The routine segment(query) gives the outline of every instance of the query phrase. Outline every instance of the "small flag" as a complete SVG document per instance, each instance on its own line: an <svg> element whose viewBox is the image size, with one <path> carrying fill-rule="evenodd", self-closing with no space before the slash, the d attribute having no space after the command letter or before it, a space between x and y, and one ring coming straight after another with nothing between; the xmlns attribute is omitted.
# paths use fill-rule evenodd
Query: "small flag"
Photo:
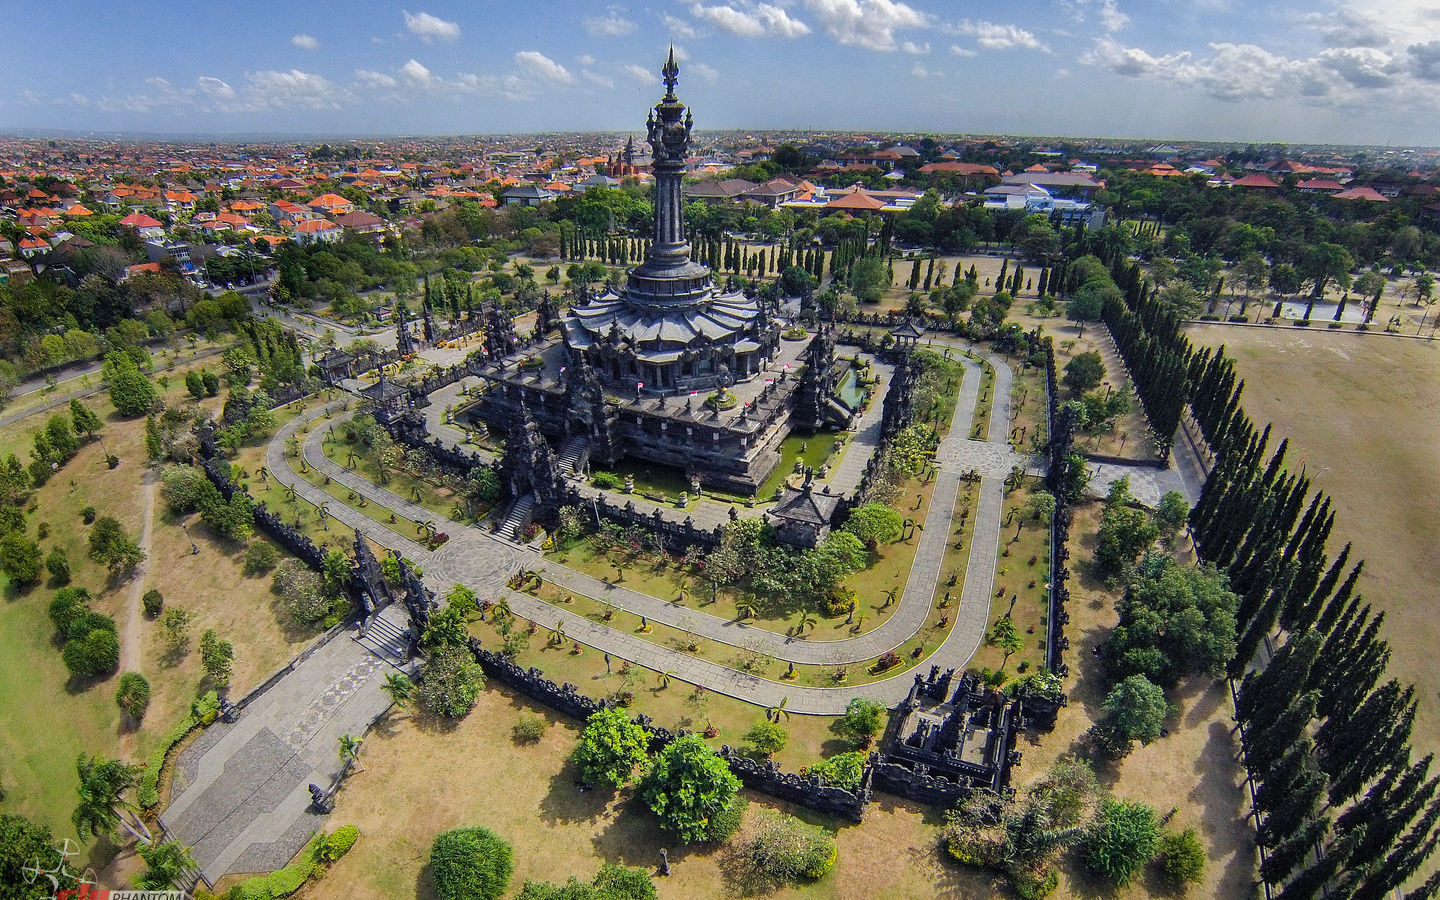
<svg viewBox="0 0 1440 900"><path fill-rule="evenodd" d="M637 382L637 390L639 389L643 389L644 387L644 383L642 382Z"/></svg>

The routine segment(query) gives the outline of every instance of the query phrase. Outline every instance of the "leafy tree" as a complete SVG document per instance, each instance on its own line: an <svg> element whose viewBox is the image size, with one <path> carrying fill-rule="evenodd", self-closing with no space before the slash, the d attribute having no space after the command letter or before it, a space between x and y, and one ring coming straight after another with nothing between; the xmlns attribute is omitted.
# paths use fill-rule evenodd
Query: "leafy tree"
<svg viewBox="0 0 1440 900"><path fill-rule="evenodd" d="M1117 504L1107 504L1102 513L1096 552L1096 561L1104 572L1117 574L1125 572L1145 550L1154 542L1160 531L1144 510Z"/></svg>
<svg viewBox="0 0 1440 900"><path fill-rule="evenodd" d="M93 525L89 537L89 555L94 559L107 565L112 573L119 574L131 570L146 557L137 545L125 532L119 521L110 516L100 516Z"/></svg>
<svg viewBox="0 0 1440 900"><path fill-rule="evenodd" d="M1172 490L1162 495L1154 520L1162 536L1168 539L1172 537L1184 526L1189 514L1189 507L1183 494L1178 491Z"/></svg>
<svg viewBox="0 0 1440 900"><path fill-rule="evenodd" d="M497 900L506 892L513 870L513 852L510 845L488 829L481 827L469 827L443 832L434 839L430 855L430 878L438 900Z"/></svg>
<svg viewBox="0 0 1440 900"><path fill-rule="evenodd" d="M208 629L201 635L200 648L202 666L209 678L219 687L225 687L230 683L233 671L234 650L231 642L219 638L213 630Z"/></svg>
<svg viewBox="0 0 1440 900"><path fill-rule="evenodd" d="M1048 521L1055 512L1056 504L1054 496L1047 492L1038 490L1031 493L1027 501L1026 509L1035 521Z"/></svg>
<svg viewBox="0 0 1440 900"><path fill-rule="evenodd" d="M44 431L50 451L50 460L62 464L73 458L79 449L79 441L72 423L63 416L55 415L47 421Z"/></svg>
<svg viewBox="0 0 1440 900"><path fill-rule="evenodd" d="M772 756L785 748L789 738L788 732L781 724L771 721L763 721L756 724L745 733L744 738L759 753L767 757Z"/></svg>
<svg viewBox="0 0 1440 900"><path fill-rule="evenodd" d="M1070 301L1066 309L1067 318L1073 321L1082 323L1096 320L1101 318L1106 300L1112 297L1117 301L1121 299L1121 292L1107 276L1087 282L1078 290Z"/></svg>
<svg viewBox="0 0 1440 900"><path fill-rule="evenodd" d="M71 416L73 429L76 434L90 438L103 429L103 423L99 416L82 403L76 398L72 398L69 405L69 411Z"/></svg>
<svg viewBox="0 0 1440 900"><path fill-rule="evenodd" d="M421 637L422 644L427 647L434 648L450 646L460 647L464 645L468 636L466 629L464 616L460 607L447 606L432 614Z"/></svg>
<svg viewBox="0 0 1440 900"><path fill-rule="evenodd" d="M91 677L113 674L119 667L119 644L113 619L98 613L91 612L86 614L71 627L71 635L62 649L62 658L68 670L74 675L81 677Z"/></svg>
<svg viewBox="0 0 1440 900"><path fill-rule="evenodd" d="M987 643L1000 649L1004 653L1004 658L1001 668L1008 664L1009 657L1023 648L1024 643L1012 619L1007 615L999 619L990 629L986 639Z"/></svg>
<svg viewBox="0 0 1440 900"><path fill-rule="evenodd" d="M1162 689L1141 675L1131 675L1112 688L1105 700L1103 706L1105 721L1115 727L1128 739L1149 743L1159 737L1168 711L1168 705Z"/></svg>
<svg viewBox="0 0 1440 900"><path fill-rule="evenodd" d="M138 783L139 767L126 765L119 760L91 757L83 753L77 758L76 766L79 783L77 787L78 803L71 817L72 824L78 832L95 837L102 835L114 835L117 828L122 828L141 843L150 843L152 839L149 830L138 816L134 805L123 796Z"/></svg>
<svg viewBox="0 0 1440 900"><path fill-rule="evenodd" d="M836 731L849 738L860 748L867 748L882 728L885 709L880 703L863 697L855 697L850 700L843 715L838 719L833 727Z"/></svg>
<svg viewBox="0 0 1440 900"><path fill-rule="evenodd" d="M661 752L642 782L641 797L665 828L687 843L705 840L711 836L711 819L727 807L741 785L727 763L698 735L690 734L676 739Z"/></svg>
<svg viewBox="0 0 1440 900"><path fill-rule="evenodd" d="M188 847L176 841L165 841L139 847L139 854L146 864L146 869L134 878L136 888L142 890L169 890L187 870L195 868L196 864Z"/></svg>
<svg viewBox="0 0 1440 900"><path fill-rule="evenodd" d="M889 507L879 503L868 503L852 511L842 528L844 532L854 535L870 550L874 551L880 543L888 543L898 539L902 533L903 520L901 515Z"/></svg>
<svg viewBox="0 0 1440 900"><path fill-rule="evenodd" d="M1174 887L1182 889L1186 886L1203 882L1207 859L1205 850L1193 826L1182 832L1165 834L1160 840L1159 855L1162 861L1162 871L1166 878Z"/></svg>
<svg viewBox="0 0 1440 900"><path fill-rule="evenodd" d="M1102 382L1105 376L1105 368L1102 356L1094 350L1076 354L1065 366L1062 384L1071 389L1074 394L1079 395L1096 387Z"/></svg>
<svg viewBox="0 0 1440 900"><path fill-rule="evenodd" d="M124 714L137 722L143 717L151 696L150 682L139 672L126 672L121 676L115 697L117 705Z"/></svg>
<svg viewBox="0 0 1440 900"><path fill-rule="evenodd" d="M108 354L102 373L109 385L109 393L112 404L121 415L131 419L149 412L158 398L158 392L155 386L129 355L119 351Z"/></svg>
<svg viewBox="0 0 1440 900"><path fill-rule="evenodd" d="M1163 555L1152 555L1141 561L1129 588L1116 605L1121 620L1103 646L1105 661L1117 678L1139 673L1165 688L1176 683L1181 676L1189 673L1218 675L1235 653L1235 613L1237 597L1227 589L1227 579L1210 564L1195 570Z"/></svg>
<svg viewBox="0 0 1440 900"><path fill-rule="evenodd" d="M244 557L243 572L248 577L261 576L269 573L276 567L280 555L273 545L263 540L252 541L247 547Z"/></svg>
<svg viewBox="0 0 1440 900"><path fill-rule="evenodd" d="M597 783L618 789L632 782L638 771L643 773L648 761L649 736L641 726L631 720L620 707L604 707L591 715L587 721L571 758L585 783Z"/></svg>
<svg viewBox="0 0 1440 900"><path fill-rule="evenodd" d="M179 607L168 607L164 612L160 620L162 631L167 648L172 653L178 653L188 644L188 630L192 617L188 611Z"/></svg>
<svg viewBox="0 0 1440 900"><path fill-rule="evenodd" d="M62 585L69 584L71 577L71 570L67 554L62 548L56 547L45 557L45 566L55 583Z"/></svg>
<svg viewBox="0 0 1440 900"><path fill-rule="evenodd" d="M431 714L449 718L459 718L471 710L485 684L485 674L466 647L452 644L444 644L430 651L418 692L420 705Z"/></svg>
<svg viewBox="0 0 1440 900"><path fill-rule="evenodd" d="M0 538L0 571L4 572L17 587L24 589L38 582L42 571L42 552L37 544L20 532L12 532Z"/></svg>
<svg viewBox="0 0 1440 900"><path fill-rule="evenodd" d="M470 588L462 584L457 583L446 593L445 598L447 606L457 609L461 616L467 618L478 613L479 609L478 595Z"/></svg>
<svg viewBox="0 0 1440 900"><path fill-rule="evenodd" d="M194 400L198 400L203 399L206 395L206 391L203 379L199 371L191 370L185 374L185 383L187 390Z"/></svg>
<svg viewBox="0 0 1440 900"><path fill-rule="evenodd" d="M1101 804L1095 821L1087 833L1084 844L1086 862L1091 869L1120 887L1124 887L1155 856L1160 844L1159 826L1154 810L1146 804L1116 799L1106 799Z"/></svg>
<svg viewBox="0 0 1440 900"><path fill-rule="evenodd" d="M57 591L48 606L48 614L58 633L62 638L67 639L88 627L83 620L89 612L88 602L91 596L89 591L83 587L69 586Z"/></svg>
<svg viewBox="0 0 1440 900"><path fill-rule="evenodd" d="M4 813L0 815L0 887L0 895L9 900L54 900L58 891L74 889L77 885L77 877L66 868L57 864L63 861L49 827L35 823L18 814ZM46 877L33 878L28 876L26 870L38 867L55 870L55 884Z"/></svg>
<svg viewBox="0 0 1440 900"><path fill-rule="evenodd" d="M885 265L879 257L867 256L856 262L851 273L851 288L860 302L875 303L880 300L888 280Z"/></svg>

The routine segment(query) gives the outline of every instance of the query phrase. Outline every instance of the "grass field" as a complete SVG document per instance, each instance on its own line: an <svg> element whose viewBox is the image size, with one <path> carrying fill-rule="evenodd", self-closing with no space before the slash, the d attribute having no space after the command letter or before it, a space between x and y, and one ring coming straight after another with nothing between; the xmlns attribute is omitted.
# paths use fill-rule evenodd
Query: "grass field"
<svg viewBox="0 0 1440 900"><path fill-rule="evenodd" d="M213 540L194 515L185 520L199 553L155 492L150 549L139 589L160 589L168 606L180 606L193 614L189 653L176 665L162 664L159 627L131 605L136 578L113 580L101 565L87 558L88 527L83 524L80 510L89 504L118 519L133 538L141 534L147 468L143 443L144 421L116 419L104 393L83 400L104 418L103 447L120 458L119 467L108 470L99 441L88 444L31 497L28 531L33 537L43 521L50 535L39 542L44 552L63 547L72 566L72 583L91 590L93 608L114 617L121 637L138 630L138 660L126 660L122 669L139 669L151 682L153 699L139 729L124 728L113 697L119 674L91 683L74 683L65 670L46 609L56 586L46 582L22 594L7 586L0 607L0 747L0 784L7 790L0 811L21 813L51 826L58 836L75 835L68 817L74 806L75 758L81 751L141 762L193 701L202 676L196 646L203 631L211 628L236 646L232 694L242 695L301 649L310 636L290 629L275 609L268 578L245 578L242 572L242 548ZM49 416L27 418L0 431L0 446L13 446L24 457L31 432ZM182 402L183 380L171 377L166 401Z"/></svg>
<svg viewBox="0 0 1440 900"><path fill-rule="evenodd" d="M1332 558L1347 541L1355 543L1351 559L1364 558L1367 566L1360 587L1366 599L1387 614L1382 634L1395 649L1389 671L1419 687L1420 704L1414 736L1417 753L1440 751L1440 673L1432 663L1433 648L1440 643L1440 621L1432 611L1440 563L1440 472L1435 463L1440 434L1435 391L1440 382L1440 344L1417 340L1292 328L1278 329L1196 326L1188 330L1192 340L1205 345L1225 344L1246 383L1243 405L1258 426L1271 421L1277 428L1271 447L1282 437L1290 437L1289 462L1313 476L1314 486L1332 495L1336 508L1336 526L1329 542Z"/></svg>

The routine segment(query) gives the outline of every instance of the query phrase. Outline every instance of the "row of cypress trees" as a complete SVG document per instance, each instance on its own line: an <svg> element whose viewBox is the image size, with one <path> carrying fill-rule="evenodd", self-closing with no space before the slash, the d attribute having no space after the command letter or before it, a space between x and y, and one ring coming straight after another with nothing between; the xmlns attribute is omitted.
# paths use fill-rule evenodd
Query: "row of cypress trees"
<svg viewBox="0 0 1440 900"><path fill-rule="evenodd" d="M1240 404L1244 386L1224 349L1195 351L1179 329L1179 319L1140 278L1137 266L1115 262L1122 299L1107 302L1105 315L1157 434L1174 434L1187 403L1216 463L1189 518L1198 555L1225 571L1239 600L1237 649L1228 671L1241 680L1236 701L1246 765L1253 785L1259 838L1264 851L1261 875L1282 900L1305 900L1321 895L1358 900L1381 900L1410 878L1440 844L1440 775L1430 778L1431 754L1414 760L1410 740L1416 709L1415 688L1385 676L1391 650L1379 633L1385 614L1375 613L1357 589L1364 566L1347 543L1331 560L1325 548L1336 524L1330 497L1312 488L1308 475L1286 468L1286 440L1266 456L1272 429L1257 429ZM1250 668L1259 645L1277 629L1282 644L1264 668ZM1406 895L1406 900L1427 900L1440 892L1440 872Z"/></svg>

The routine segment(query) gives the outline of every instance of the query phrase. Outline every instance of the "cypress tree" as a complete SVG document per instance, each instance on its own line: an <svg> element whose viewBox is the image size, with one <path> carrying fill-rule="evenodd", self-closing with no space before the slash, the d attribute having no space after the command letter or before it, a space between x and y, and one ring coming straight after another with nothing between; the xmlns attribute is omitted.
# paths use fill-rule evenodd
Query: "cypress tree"
<svg viewBox="0 0 1440 900"><path fill-rule="evenodd" d="M1009 262L1008 258L1005 258L1002 262L1002 267L996 280L995 283L997 291L1003 289L1004 283L1005 285Z"/></svg>
<svg viewBox="0 0 1440 900"><path fill-rule="evenodd" d="M929 291L933 282L935 262L935 257L932 255L929 259L924 278L924 290Z"/></svg>
<svg viewBox="0 0 1440 900"><path fill-rule="evenodd" d="M1379 688L1370 693L1358 707L1333 711L1316 732L1315 739L1324 768L1333 774L1348 759L1365 748L1375 735L1385 733L1389 724L1398 721L1413 700L1413 686L1403 688L1397 680L1392 678Z"/></svg>
<svg viewBox="0 0 1440 900"><path fill-rule="evenodd" d="M1331 803L1342 803L1356 796L1364 786L1391 765L1405 762L1409 756L1409 740L1412 730L1417 705L1413 698L1413 686L1406 688L1392 706L1370 715L1371 730L1353 734L1346 751L1340 751L1327 758L1333 770L1332 776ZM1378 721L1374 715L1387 714L1391 717ZM1358 723L1361 729L1365 723Z"/></svg>
<svg viewBox="0 0 1440 900"><path fill-rule="evenodd" d="M1344 584L1326 604L1314 626L1317 630L1328 634L1335 625L1338 618L1349 602L1356 582L1362 571L1365 563L1363 558L1353 567Z"/></svg>
<svg viewBox="0 0 1440 900"><path fill-rule="evenodd" d="M1360 678L1367 669L1367 664L1378 658L1388 658L1388 644L1375 636L1385 617L1384 612L1370 621L1370 608L1367 603L1348 623L1342 632L1338 627L1327 640L1318 664L1312 671L1311 680L1319 679L1318 687L1322 693L1321 714L1327 718L1336 715L1337 711L1355 708L1370 690L1371 686L1359 687Z"/></svg>
<svg viewBox="0 0 1440 900"><path fill-rule="evenodd" d="M908 281L908 286L911 291L918 289L920 281L920 261L918 257L913 262Z"/></svg>
<svg viewBox="0 0 1440 900"><path fill-rule="evenodd" d="M1269 590L1265 595L1264 603L1256 612L1237 641L1235 653L1227 667L1230 678L1238 677L1244 672L1262 641L1274 626L1283 598L1283 590L1277 587ZM1283 583L1285 578L1283 574L1279 580Z"/></svg>
<svg viewBox="0 0 1440 900"><path fill-rule="evenodd" d="M1309 900L1315 896L1335 874L1343 862L1348 858L1353 847L1363 836L1363 829L1359 829L1342 837L1330 851L1321 856L1286 884L1284 888L1277 896L1277 900Z"/></svg>
<svg viewBox="0 0 1440 900"><path fill-rule="evenodd" d="M1404 900L1433 900L1440 892L1440 871L1436 871L1419 887L1405 895Z"/></svg>
<svg viewBox="0 0 1440 900"><path fill-rule="evenodd" d="M1308 631L1319 617L1321 611L1334 590L1341 574L1347 563L1352 547L1348 541L1320 582L1308 597L1297 603L1297 612L1292 624L1294 631Z"/></svg>
<svg viewBox="0 0 1440 900"><path fill-rule="evenodd" d="M1298 697L1273 724L1245 731L1245 756L1247 768L1252 772L1265 772L1303 735L1314 716L1317 694L1312 691Z"/></svg>
<svg viewBox="0 0 1440 900"><path fill-rule="evenodd" d="M1330 822L1328 817L1320 817L1307 821L1297 832L1270 851L1262 863L1261 870L1262 878L1268 883L1274 885L1281 884L1309 855L1311 851L1326 836Z"/></svg>
<svg viewBox="0 0 1440 900"><path fill-rule="evenodd" d="M1237 718L1244 723L1273 721L1306 688L1310 671L1322 645L1322 637L1312 631L1290 638L1265 668L1247 675L1236 698Z"/></svg>
<svg viewBox="0 0 1440 900"><path fill-rule="evenodd" d="M1433 829L1440 818L1440 800L1431 802L1422 818L1411 827L1404 837L1394 844L1394 848L1363 886L1367 897L1379 897L1403 883L1434 851L1437 839Z"/></svg>
<svg viewBox="0 0 1440 900"><path fill-rule="evenodd" d="M1313 766L1304 768L1289 793L1279 799L1275 809L1264 818L1260 830L1260 842L1267 847L1274 847L1302 829L1306 821L1311 820L1325 797L1329 783L1327 776Z"/></svg>
<svg viewBox="0 0 1440 900"><path fill-rule="evenodd" d="M1301 779L1305 777L1307 772L1317 767L1313 758L1313 742L1308 735L1302 735L1300 739L1290 746L1278 762L1267 772L1263 773L1255 792L1255 808L1257 812L1268 813L1279 807Z"/></svg>
<svg viewBox="0 0 1440 900"><path fill-rule="evenodd" d="M1424 780L1432 757L1428 756L1404 771L1404 775L1385 796L1381 802L1372 802L1371 793L1367 793L1365 800L1352 806L1341 818L1347 828L1366 827L1366 839L1357 849L1357 857L1363 859L1378 859L1389 847L1424 810L1435 796L1440 783L1440 778Z"/></svg>

